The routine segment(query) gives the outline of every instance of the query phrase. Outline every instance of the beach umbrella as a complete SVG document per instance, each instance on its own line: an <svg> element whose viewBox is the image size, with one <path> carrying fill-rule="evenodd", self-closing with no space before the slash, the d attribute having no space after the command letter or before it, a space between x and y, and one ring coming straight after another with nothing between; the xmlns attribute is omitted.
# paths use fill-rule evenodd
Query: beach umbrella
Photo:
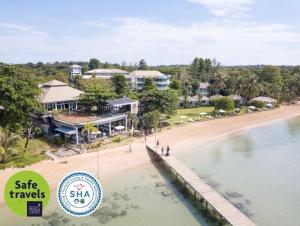
<svg viewBox="0 0 300 226"><path fill-rule="evenodd" d="M118 131L122 130L126 127L122 126L117 126L114 128Z"/></svg>

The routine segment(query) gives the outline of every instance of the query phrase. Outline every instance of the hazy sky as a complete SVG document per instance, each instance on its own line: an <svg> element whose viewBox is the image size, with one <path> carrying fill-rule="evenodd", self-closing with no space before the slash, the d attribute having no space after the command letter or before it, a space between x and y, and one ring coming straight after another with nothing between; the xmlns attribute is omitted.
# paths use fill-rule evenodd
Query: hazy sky
<svg viewBox="0 0 300 226"><path fill-rule="evenodd" d="M87 61L91 58L95 57L102 61L121 63L123 61L134 63L143 57L150 65L165 64L183 64L190 63L195 56L210 58L215 58L224 65L251 64L300 64L300 0L167 0L80 0L53 0L49 1L33 0L0 0L0 62L17 63L44 61L50 62L68 60L78 60Z"/></svg>

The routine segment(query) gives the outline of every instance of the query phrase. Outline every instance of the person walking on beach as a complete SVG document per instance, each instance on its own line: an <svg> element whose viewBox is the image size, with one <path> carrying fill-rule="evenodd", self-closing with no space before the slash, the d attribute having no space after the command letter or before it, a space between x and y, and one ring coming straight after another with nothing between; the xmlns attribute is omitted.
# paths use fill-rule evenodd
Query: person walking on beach
<svg viewBox="0 0 300 226"><path fill-rule="evenodd" d="M169 146L167 146L166 155L167 156L171 155L169 153L170 149Z"/></svg>
<svg viewBox="0 0 300 226"><path fill-rule="evenodd" d="M164 148L162 146L161 150L161 154L164 155Z"/></svg>
<svg viewBox="0 0 300 226"><path fill-rule="evenodd" d="M129 146L129 152L132 152L132 148L130 143Z"/></svg>
<svg viewBox="0 0 300 226"><path fill-rule="evenodd" d="M159 145L159 140L157 140L157 148Z"/></svg>

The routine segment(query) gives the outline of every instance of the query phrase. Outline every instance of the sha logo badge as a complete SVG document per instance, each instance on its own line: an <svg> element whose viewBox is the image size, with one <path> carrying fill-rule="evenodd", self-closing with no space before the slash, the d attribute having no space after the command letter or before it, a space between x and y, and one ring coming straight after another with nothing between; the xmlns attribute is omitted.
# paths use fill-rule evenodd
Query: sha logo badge
<svg viewBox="0 0 300 226"><path fill-rule="evenodd" d="M100 204L102 200L103 192L102 187L98 180L92 175L86 172L80 172L73 172L64 177L60 183L57 192L57 198L58 202L65 212L73 216L80 217L89 215L93 213L97 209Z"/></svg>

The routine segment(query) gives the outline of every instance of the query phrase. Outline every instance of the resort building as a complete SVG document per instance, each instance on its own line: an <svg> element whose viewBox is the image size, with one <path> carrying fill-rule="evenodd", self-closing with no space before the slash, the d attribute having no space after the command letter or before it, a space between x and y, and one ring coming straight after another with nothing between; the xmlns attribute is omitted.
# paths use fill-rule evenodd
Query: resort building
<svg viewBox="0 0 300 226"><path fill-rule="evenodd" d="M203 82L205 83L200 83L199 86L199 92L198 90L199 95L204 96L206 96L206 98L209 94L208 90L209 84L208 82Z"/></svg>
<svg viewBox="0 0 300 226"><path fill-rule="evenodd" d="M145 78L152 78L154 81L158 90L164 90L168 88L170 81L170 76L168 75L166 75L158 71L154 70L136 70L138 71L134 71L129 74L129 78L131 85L132 88L135 89L139 90L143 88Z"/></svg>
<svg viewBox="0 0 300 226"><path fill-rule="evenodd" d="M79 65L71 65L70 68L70 79L72 80L77 76L82 76L82 67Z"/></svg>
<svg viewBox="0 0 300 226"><path fill-rule="evenodd" d="M209 98L205 96L200 96L197 95L193 96L188 96L186 100L186 103L187 107L195 107L201 105L208 105L209 103ZM182 95L180 98L179 96L179 103L180 107L184 107L185 105L185 99Z"/></svg>
<svg viewBox="0 0 300 226"><path fill-rule="evenodd" d="M127 123L128 113L136 114L138 111L138 101L127 98L122 98L120 99L108 100L101 108L99 113L93 115L85 113L75 112L67 114L59 114L58 116L54 117L53 122L56 127L55 131L61 133L67 139L77 144L87 141L86 134L83 129L86 124L92 124L99 130L93 134L93 139L97 137L103 137L112 135L121 131L127 131L128 121Z"/></svg>
<svg viewBox="0 0 300 226"><path fill-rule="evenodd" d="M77 102L80 96L84 92L70 87L66 84L56 80L52 80L52 81L45 83L40 86L42 93L39 98L40 102L44 105L47 113L42 113L37 125L47 134L59 134L63 135L65 139L78 144L86 141L86 133L82 130L86 124L92 124L99 130L91 137L95 138L101 136L113 135L114 133L122 131L127 131L127 118L129 113L136 114L138 113L138 101L126 97L118 99L109 100L105 101L102 105L97 107L97 112L93 113L88 112L78 106ZM53 110L58 110L58 112L53 113Z"/></svg>
<svg viewBox="0 0 300 226"><path fill-rule="evenodd" d="M43 105L47 112L50 112L54 110L64 110L73 111L77 110L77 101L79 97L83 92L79 90L73 88L62 82L55 80L53 80L48 82L41 85L40 86L42 93L39 97L39 100Z"/></svg>
<svg viewBox="0 0 300 226"><path fill-rule="evenodd" d="M114 69L93 69L95 70L86 71L82 77L84 79L89 79L93 77L103 79L111 79L112 77L113 76L118 74L119 75L125 75L123 76L128 77L129 72L125 71L126 70Z"/></svg>

